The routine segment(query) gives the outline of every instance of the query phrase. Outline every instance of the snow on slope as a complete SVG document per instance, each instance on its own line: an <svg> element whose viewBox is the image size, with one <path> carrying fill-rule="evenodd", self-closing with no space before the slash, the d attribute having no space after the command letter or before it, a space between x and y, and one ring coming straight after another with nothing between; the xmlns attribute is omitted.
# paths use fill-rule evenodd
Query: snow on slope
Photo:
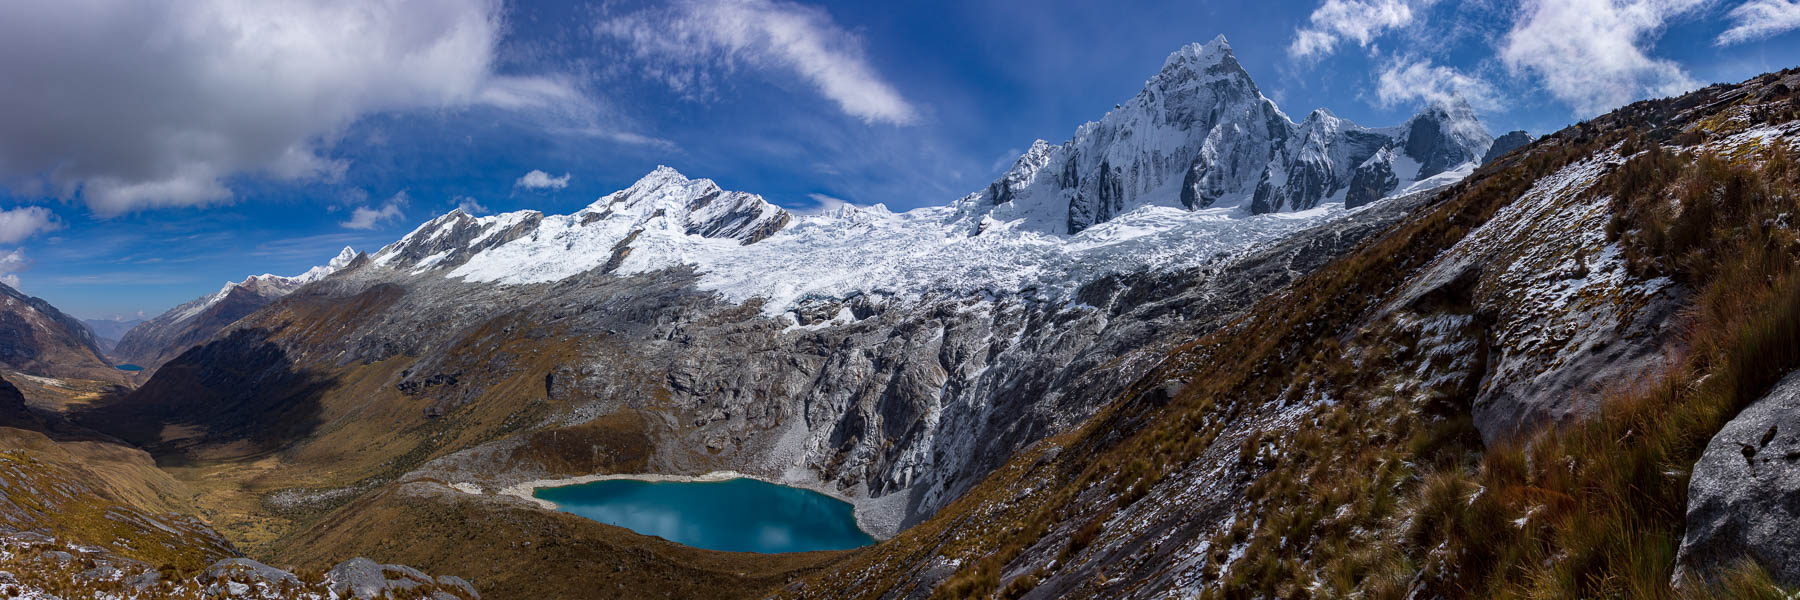
<svg viewBox="0 0 1800 600"><path fill-rule="evenodd" d="M1187 267L1253 251L1257 246L1346 213L1340 204L1328 204L1306 211L1251 216L1233 207L1194 211L1164 206L1146 206L1071 236L1043 232L1015 223L995 223L976 236L951 207L929 207L896 214L883 207L844 207L825 214L801 217L785 229L754 244L687 234L683 219L616 213L608 218L587 220L595 206L571 215L545 217L534 233L476 254L447 274L470 281L516 284L552 282L592 270L613 260L615 247L628 239L631 252L617 264L616 274L642 273L680 265L693 265L702 273L701 286L736 302L759 296L768 300L765 310L776 315L809 297L844 297L860 293L878 293L906 298L933 293L1023 294L1050 300L1066 300L1082 284L1108 274ZM690 181L663 167L632 188L656 184L679 189ZM496 224L518 219L511 214L483 218ZM379 264L397 254L384 249L376 258ZM440 235L423 227L413 235Z"/></svg>

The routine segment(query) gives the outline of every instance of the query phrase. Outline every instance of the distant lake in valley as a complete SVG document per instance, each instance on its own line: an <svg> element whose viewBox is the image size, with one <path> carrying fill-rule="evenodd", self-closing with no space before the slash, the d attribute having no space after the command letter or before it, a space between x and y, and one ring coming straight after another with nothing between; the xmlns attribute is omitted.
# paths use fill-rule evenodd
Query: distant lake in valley
<svg viewBox="0 0 1800 600"><path fill-rule="evenodd" d="M134 372L139 371L143 371L145 367L133 364L128 363L116 365L116 369L123 371L130 371Z"/></svg>
<svg viewBox="0 0 1800 600"><path fill-rule="evenodd" d="M534 490L533 496L554 503L559 510L697 548L739 552L775 553L849 549L872 544L875 540L856 525L853 505L814 491L743 478L716 481L654 481L615 479Z"/></svg>

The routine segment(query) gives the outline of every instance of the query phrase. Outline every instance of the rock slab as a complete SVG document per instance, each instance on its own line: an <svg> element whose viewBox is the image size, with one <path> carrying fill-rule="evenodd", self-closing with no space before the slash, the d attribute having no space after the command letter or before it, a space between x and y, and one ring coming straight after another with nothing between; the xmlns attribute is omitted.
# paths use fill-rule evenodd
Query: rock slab
<svg viewBox="0 0 1800 600"><path fill-rule="evenodd" d="M1769 393L1746 408L1715 435L1694 468L1689 487L1686 529L1678 561L1686 574L1711 575L1745 557L1755 560L1783 585L1800 585L1800 516L1800 370L1785 376Z"/></svg>

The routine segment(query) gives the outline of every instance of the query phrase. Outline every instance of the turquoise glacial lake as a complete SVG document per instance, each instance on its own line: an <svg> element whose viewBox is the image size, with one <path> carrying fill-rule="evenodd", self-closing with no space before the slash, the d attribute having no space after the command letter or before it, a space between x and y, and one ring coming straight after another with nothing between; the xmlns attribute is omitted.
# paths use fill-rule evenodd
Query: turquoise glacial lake
<svg viewBox="0 0 1800 600"><path fill-rule="evenodd" d="M128 363L116 365L115 368L122 371L142 371L145 369L138 365Z"/></svg>
<svg viewBox="0 0 1800 600"><path fill-rule="evenodd" d="M853 505L817 492L745 478L716 481L650 481L619 479L536 489L533 496L556 504L558 510L693 547L734 552L776 553L850 549L871 544L876 540L856 526Z"/></svg>

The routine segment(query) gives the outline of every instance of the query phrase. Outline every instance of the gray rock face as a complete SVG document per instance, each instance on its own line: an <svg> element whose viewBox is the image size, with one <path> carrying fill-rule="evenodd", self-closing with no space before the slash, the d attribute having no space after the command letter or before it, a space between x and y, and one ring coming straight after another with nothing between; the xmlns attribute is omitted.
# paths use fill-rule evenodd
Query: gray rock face
<svg viewBox="0 0 1800 600"><path fill-rule="evenodd" d="M1469 305L1489 326L1482 344L1489 360L1472 408L1475 424L1487 443L1527 436L1546 425L1569 422L1593 409L1606 388L1656 372L1664 363L1663 343L1688 295L1686 288L1665 278L1646 280L1630 274L1616 245L1606 240L1605 227L1612 215L1605 199L1583 194L1620 158L1604 153L1542 181L1442 255L1399 294L1403 302L1440 290L1455 290L1454 302Z"/></svg>
<svg viewBox="0 0 1800 600"><path fill-rule="evenodd" d="M1191 211L1210 207L1227 193L1226 180L1223 170L1212 164L1204 157L1197 157L1184 177L1180 193L1180 199L1183 206Z"/></svg>
<svg viewBox="0 0 1800 600"><path fill-rule="evenodd" d="M1384 149L1357 167L1351 179L1345 198L1345 208L1355 208L1369 204L1384 197L1398 187L1400 180L1394 169L1394 152L1390 149Z"/></svg>
<svg viewBox="0 0 1800 600"><path fill-rule="evenodd" d="M199 580L203 583L227 581L254 581L272 584L300 584L299 579L293 574L247 558L232 558L218 561L211 565L200 575Z"/></svg>
<svg viewBox="0 0 1800 600"><path fill-rule="evenodd" d="M1407 122L1404 151L1421 164L1415 179L1424 179L1444 172L1461 164L1473 161L1490 149L1493 140L1479 125L1472 108L1459 97L1450 102L1433 105Z"/></svg>
<svg viewBox="0 0 1800 600"><path fill-rule="evenodd" d="M1784 377L1768 394L1743 410L1713 437L1691 474L1686 526L1678 561L1688 574L1706 576L1743 558L1754 559L1782 584L1800 586L1800 502L1800 371Z"/></svg>
<svg viewBox="0 0 1800 600"><path fill-rule="evenodd" d="M1079 190L1069 204L1066 231L1073 234L1095 224L1110 220L1124 210L1125 194L1122 175L1107 162L1103 161L1095 172L1094 183L1090 189Z"/></svg>
<svg viewBox="0 0 1800 600"><path fill-rule="evenodd" d="M366 600L390 597L420 588L435 589L432 598L463 598L467 600L478 600L480 597L469 583L461 578L450 576L440 577L435 579L416 569L400 565L384 565L365 558L358 557L341 563L326 573L326 582L328 589L339 597ZM460 594L450 593L443 588L455 590Z"/></svg>
<svg viewBox="0 0 1800 600"><path fill-rule="evenodd" d="M1532 142L1534 138L1524 130L1514 130L1496 138L1482 159L1482 164L1486 164Z"/></svg>

